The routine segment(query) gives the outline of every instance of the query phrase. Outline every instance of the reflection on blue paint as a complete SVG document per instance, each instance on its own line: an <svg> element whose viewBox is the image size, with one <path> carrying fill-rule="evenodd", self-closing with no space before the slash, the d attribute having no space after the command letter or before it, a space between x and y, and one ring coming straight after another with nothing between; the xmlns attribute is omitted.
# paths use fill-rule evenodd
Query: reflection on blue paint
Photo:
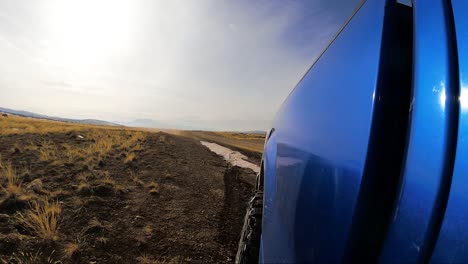
<svg viewBox="0 0 468 264"><path fill-rule="evenodd" d="M273 125L275 132L268 142L264 153L265 163L264 217L262 238L263 252L263 261L267 263L289 262L340 262L345 249L366 158L371 125L380 53L384 9L385 1L368 0L292 93L281 108Z"/></svg>
<svg viewBox="0 0 468 264"><path fill-rule="evenodd" d="M468 18L465 11L468 10L468 2L464 0L452 0L452 4L454 15L456 35L457 35L458 59L460 75L460 95L459 99L460 107L456 155L449 198L443 222L435 249L433 253L431 261L435 263L468 263L468 176L468 85L468 44Z"/></svg>
<svg viewBox="0 0 468 264"><path fill-rule="evenodd" d="M464 112L468 111L468 86L466 86L462 81L461 85L459 101L460 100L461 111L462 110Z"/></svg>

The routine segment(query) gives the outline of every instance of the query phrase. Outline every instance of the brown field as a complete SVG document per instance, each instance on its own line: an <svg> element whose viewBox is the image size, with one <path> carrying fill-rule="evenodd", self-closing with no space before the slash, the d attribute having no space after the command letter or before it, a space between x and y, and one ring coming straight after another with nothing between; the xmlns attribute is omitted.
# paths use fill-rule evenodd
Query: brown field
<svg viewBox="0 0 468 264"><path fill-rule="evenodd" d="M264 139L257 136L236 135L236 133L185 132L169 133L118 127L103 127L56 122L11 116L0 118L0 263L176 263L185 262L208 263L233 262L247 202L256 176L252 171L229 166L224 160L201 145L197 139L207 140L249 151L255 153L253 159L258 160L259 151Z"/></svg>

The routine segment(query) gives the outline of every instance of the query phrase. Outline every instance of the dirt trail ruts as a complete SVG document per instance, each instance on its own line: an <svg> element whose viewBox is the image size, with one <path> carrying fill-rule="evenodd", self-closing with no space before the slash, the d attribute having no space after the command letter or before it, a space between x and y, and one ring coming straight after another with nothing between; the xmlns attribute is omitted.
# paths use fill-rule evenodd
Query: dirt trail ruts
<svg viewBox="0 0 468 264"><path fill-rule="evenodd" d="M230 166L219 156L192 139L161 133L148 133L143 143L144 148L133 162L125 164L118 153L110 154L100 165L99 170L108 171L112 178L118 184L125 186L126 192L120 195L97 191L87 194L79 194L76 190L77 181L75 177L85 169L81 165L53 167L26 151L12 152L14 144L20 142L38 142L45 138L58 143L65 142L72 145L78 143L67 134L50 133L45 135L29 134L0 136L0 153L3 159L11 160L15 164L29 167L31 173L24 180L23 185L38 178L44 182L44 189L52 190L61 187L68 192L58 198L62 206L62 210L58 240L48 245L39 244L32 235L25 232L16 224L11 224L14 218L12 212L0 210L0 214L10 214L9 223L0 222L0 229L4 234L15 233L25 235L24 240L13 242L0 239L0 255L7 256L14 250L26 252L35 252L40 250L47 256L53 252L58 259L66 242L79 241L80 247L75 255L63 263L136 263L139 257L148 256L161 262L184 262L207 263L233 262L241 229L247 202L252 192L255 176L252 171ZM158 194L150 194L146 188L132 182L132 175L137 175L143 183L156 182L159 186ZM74 201L79 199L81 206L75 206Z"/></svg>

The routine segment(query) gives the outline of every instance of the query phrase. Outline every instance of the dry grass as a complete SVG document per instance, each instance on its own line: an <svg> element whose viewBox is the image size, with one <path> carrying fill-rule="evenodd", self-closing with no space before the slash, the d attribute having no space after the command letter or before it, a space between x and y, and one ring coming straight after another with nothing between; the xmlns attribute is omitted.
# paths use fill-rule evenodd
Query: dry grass
<svg viewBox="0 0 468 264"><path fill-rule="evenodd" d="M0 131L2 131L2 134L9 134L32 133L36 133L59 132L66 132L77 127L69 124L58 122L42 120L13 116L10 115L8 118L3 118L0 123ZM51 122L55 124L51 127Z"/></svg>
<svg viewBox="0 0 468 264"><path fill-rule="evenodd" d="M220 132L198 131L182 131L180 134L194 139L208 141L220 144L229 147L237 148L241 150L245 150L258 153L262 153L265 139L265 134L234 133L236 132Z"/></svg>
<svg viewBox="0 0 468 264"><path fill-rule="evenodd" d="M38 149L38 148L37 144L33 143L30 139L27 144L24 145L23 149L26 151L34 151Z"/></svg>
<svg viewBox="0 0 468 264"><path fill-rule="evenodd" d="M97 240L96 241L99 243L104 245L108 243L109 241L109 239L105 237L99 237L95 239Z"/></svg>
<svg viewBox="0 0 468 264"><path fill-rule="evenodd" d="M80 155L79 154L77 150L71 146L67 144L64 144L62 145L64 149L62 156L61 154L63 162L71 163L75 162Z"/></svg>
<svg viewBox="0 0 468 264"><path fill-rule="evenodd" d="M92 194L95 186L102 184L111 185L116 195L123 195L128 191L127 186L117 183L108 172L102 170L116 159L120 162L127 163L134 161L144 148L144 143L148 132L144 132L127 129L120 127L105 127L66 123L13 116L6 118L0 118L0 135L32 133L36 135L23 142L12 143L5 150L12 152L7 155L20 153L19 158L25 154L34 155L36 159L34 163L29 164L29 169L23 169L8 161L3 162L0 156L0 195L3 191L10 196L3 197L5 202L12 196L20 204L28 204L27 208L21 207L11 219L15 219L15 225L22 226L27 233L27 237L33 236L39 239L33 239L36 243L40 241L57 246L61 257L68 261L76 257L78 251L84 250L86 244L79 241L70 241L64 234L59 237L59 223L61 219L68 219L64 215L71 207L76 214L88 211L88 199L81 197ZM49 190L35 193L28 188L22 188L22 179L27 183L39 176L44 176L44 171L37 171L37 165L46 166L51 166L51 177L59 177L69 181L76 189L67 191L56 185ZM18 263L42 263L46 257L17 251L21 256L16 259ZM108 230L112 228L112 224L92 218L86 228L95 227ZM141 232L143 237L153 236L153 229L149 226L145 226ZM156 182L148 184L149 192L157 192L159 187ZM133 182L144 187L145 183L135 175L131 174ZM109 243L107 237L98 237L95 241L101 244ZM77 169L68 175L62 175L64 167ZM147 258L144 263L156 263ZM61 203L65 203L63 213ZM65 245L59 242L68 241Z"/></svg>
<svg viewBox="0 0 468 264"><path fill-rule="evenodd" d="M101 180L102 183L107 184L113 186L116 184L115 180L111 177L108 171L106 171L102 174L104 175Z"/></svg>
<svg viewBox="0 0 468 264"><path fill-rule="evenodd" d="M20 186L12 185L7 185L7 187L5 187L1 186L1 188L5 193L6 194L11 197L19 197L22 193L23 191L21 187Z"/></svg>
<svg viewBox="0 0 468 264"><path fill-rule="evenodd" d="M135 157L136 159L136 154L133 152L129 152L131 153L127 153L125 159L124 158L124 163L126 163L126 164L130 162L134 161Z"/></svg>
<svg viewBox="0 0 468 264"><path fill-rule="evenodd" d="M139 179L137 175L135 175L132 173L131 177L132 181L138 185L139 186L144 186L145 183L140 179Z"/></svg>
<svg viewBox="0 0 468 264"><path fill-rule="evenodd" d="M50 192L48 192L49 197L53 199L54 199L58 197L68 196L72 194L68 191L64 190L61 188L58 189Z"/></svg>
<svg viewBox="0 0 468 264"><path fill-rule="evenodd" d="M50 202L46 199L42 199L38 200L34 200L30 202L30 209L23 213L17 212L17 216L18 221L40 238L45 241L51 241L56 240L58 236L58 232L59 216L61 212L61 208L60 204L56 201L54 202Z"/></svg>
<svg viewBox="0 0 468 264"><path fill-rule="evenodd" d="M95 176L92 174L88 172L82 172L80 173L76 176L78 181L83 182L88 182L90 180L95 179Z"/></svg>
<svg viewBox="0 0 468 264"><path fill-rule="evenodd" d="M53 255L55 251L52 251L50 255L46 258L40 250L36 251L35 253L22 251L20 250L18 253L14 252L12 254L8 259L3 258L5 257L0 257L0 262L5 264L9 264L13 263L18 264L41 264L45 263L52 264L61 264L63 263L59 260L55 260L52 256Z"/></svg>
<svg viewBox="0 0 468 264"><path fill-rule="evenodd" d="M160 185L159 184L153 181L149 183L145 186L148 188L156 188Z"/></svg>
<svg viewBox="0 0 468 264"><path fill-rule="evenodd" d="M17 196L21 195L23 191L22 191L20 178L17 172L17 171L10 162L2 162L0 159L0 169L1 177L4 179L5 183L6 181L5 186L1 186L2 190L8 195L13 196Z"/></svg>
<svg viewBox="0 0 468 264"><path fill-rule="evenodd" d="M88 226L90 228L96 228L106 230L109 228L103 224L95 217L93 218L89 221Z"/></svg>
<svg viewBox="0 0 468 264"><path fill-rule="evenodd" d="M82 124L70 123L48 120L44 120L10 115L8 118L1 118L0 123L0 133L5 135L10 134L15 134L32 133L36 134L55 133L64 133L72 131L81 130L79 129L86 130L92 128L119 129L123 129L122 127L100 126Z"/></svg>
<svg viewBox="0 0 468 264"><path fill-rule="evenodd" d="M22 147L17 143L15 143L11 149L11 152L14 153L22 152L23 151L23 147Z"/></svg>
<svg viewBox="0 0 468 264"><path fill-rule="evenodd" d="M126 190L125 186L118 184L114 186L114 190L115 194L122 194L127 193L127 188Z"/></svg>
<svg viewBox="0 0 468 264"><path fill-rule="evenodd" d="M159 189L155 188L150 189L149 192L148 190L149 194L155 195L159 194Z"/></svg>
<svg viewBox="0 0 468 264"><path fill-rule="evenodd" d="M131 151L136 152L138 152L144 150L144 148L141 143L136 143L131 149Z"/></svg>
<svg viewBox="0 0 468 264"><path fill-rule="evenodd" d="M159 136L159 142L163 143L167 143L166 137L164 135L160 135L162 136Z"/></svg>
<svg viewBox="0 0 468 264"><path fill-rule="evenodd" d="M148 192L153 195L155 195L159 194L159 184L153 181L149 183L145 186L150 189L149 190Z"/></svg>
<svg viewBox="0 0 468 264"><path fill-rule="evenodd" d="M53 161L57 160L57 157L62 155L59 155L57 146L52 141L48 140L43 140L41 143L39 148L38 149L39 153L39 157L41 161Z"/></svg>
<svg viewBox="0 0 468 264"><path fill-rule="evenodd" d="M97 164L108 156L112 151L119 150L127 152L124 162L127 163L133 161L136 157L136 153L144 149L141 143L143 142L146 136L145 132L119 127L107 127L77 124L35 119L15 116L10 116L7 118L0 119L0 134L6 135L11 134L32 133L36 134L78 132L83 135L87 143L79 147L73 147L67 144L58 145L49 140L44 140L38 145L31 141L22 146L16 145L11 148L13 149L32 151L37 151L41 161L49 161L53 165L59 165L63 163L74 163L79 159L86 160L91 169L96 168Z"/></svg>
<svg viewBox="0 0 468 264"><path fill-rule="evenodd" d="M8 184L19 184L19 178L17 174L16 170L12 165L12 163L8 161L6 162L1 162L0 160L0 167L2 176L7 180Z"/></svg>
<svg viewBox="0 0 468 264"><path fill-rule="evenodd" d="M136 258L137 262L141 264L156 264L158 263L152 256L147 254L144 254Z"/></svg>
<svg viewBox="0 0 468 264"><path fill-rule="evenodd" d="M89 183L85 182L80 182L78 186L77 187L77 192L80 193L85 193L90 192L90 187Z"/></svg>
<svg viewBox="0 0 468 264"><path fill-rule="evenodd" d="M1 261L6 264L15 263L21 264L32 263L40 263L40 261L42 253L39 251L35 252L37 253L19 251L17 255L15 252L10 257L8 260L2 258Z"/></svg>
<svg viewBox="0 0 468 264"><path fill-rule="evenodd" d="M150 225L146 225L143 229L143 233L147 236L151 236L153 234L153 230L151 226Z"/></svg>
<svg viewBox="0 0 468 264"><path fill-rule="evenodd" d="M120 144L121 148L125 150L136 149L138 149L142 145L138 142L142 142L145 138L145 134L142 132L133 132L130 136L126 135L126 140Z"/></svg>
<svg viewBox="0 0 468 264"><path fill-rule="evenodd" d="M79 183L77 187L76 186L76 191L81 194L88 194L90 191L91 193L91 186L89 183L90 178L94 177L92 174L88 173L81 173L77 176L77 180L79 180Z"/></svg>
<svg viewBox="0 0 468 264"><path fill-rule="evenodd" d="M66 244L65 245L62 251L62 253L64 258L69 259L77 252L80 246L78 243L74 242L70 242Z"/></svg>
<svg viewBox="0 0 468 264"><path fill-rule="evenodd" d="M86 204L85 201L84 201L78 197L74 197L70 200L70 204L71 204L73 208L77 209L78 211L82 209Z"/></svg>
<svg viewBox="0 0 468 264"><path fill-rule="evenodd" d="M249 133L231 132L209 132L215 134L228 138L242 139L249 140L258 140L256 139L264 140L266 135L266 133L264 134Z"/></svg>

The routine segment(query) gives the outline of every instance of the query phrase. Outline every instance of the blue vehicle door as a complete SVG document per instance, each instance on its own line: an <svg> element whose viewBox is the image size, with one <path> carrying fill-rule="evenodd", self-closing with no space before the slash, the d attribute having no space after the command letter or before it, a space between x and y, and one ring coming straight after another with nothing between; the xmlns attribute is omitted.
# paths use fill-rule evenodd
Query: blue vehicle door
<svg viewBox="0 0 468 264"><path fill-rule="evenodd" d="M384 246L386 232L389 227L400 185L409 123L411 101L413 45L413 11L411 7L391 1L369 0L362 3L341 31L317 60L281 107L273 124L273 129L264 149L264 209L260 261L268 263L289 262L311 262L334 263L344 260L363 259L376 260ZM436 83L438 88L444 80L438 79Z"/></svg>
<svg viewBox="0 0 468 264"><path fill-rule="evenodd" d="M454 32L456 50L454 50L453 58L458 58L454 66L458 65L459 75L453 77L460 80L454 83L459 90L458 101L459 101L458 124L455 158L453 166L453 174L450 186L450 191L447 195L447 202L443 219L431 259L435 263L468 263L468 187L468 79L468 19L467 15L468 7L468 2L461 0L452 0Z"/></svg>

